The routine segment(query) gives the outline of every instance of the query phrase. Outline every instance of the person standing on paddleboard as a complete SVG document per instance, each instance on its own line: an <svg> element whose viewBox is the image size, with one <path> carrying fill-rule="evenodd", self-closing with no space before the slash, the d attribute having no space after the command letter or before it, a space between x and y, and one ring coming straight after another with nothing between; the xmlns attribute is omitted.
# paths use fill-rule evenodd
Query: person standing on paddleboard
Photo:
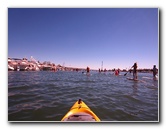
<svg viewBox="0 0 166 129"><path fill-rule="evenodd" d="M158 72L158 68L157 70L156 65L154 65L153 68L153 77L155 78Z"/></svg>
<svg viewBox="0 0 166 129"><path fill-rule="evenodd" d="M134 63L133 67L132 65L133 71L133 79L137 79L137 61L136 63Z"/></svg>
<svg viewBox="0 0 166 129"><path fill-rule="evenodd" d="M87 73L91 72L90 71L90 68L88 66L87 68Z"/></svg>

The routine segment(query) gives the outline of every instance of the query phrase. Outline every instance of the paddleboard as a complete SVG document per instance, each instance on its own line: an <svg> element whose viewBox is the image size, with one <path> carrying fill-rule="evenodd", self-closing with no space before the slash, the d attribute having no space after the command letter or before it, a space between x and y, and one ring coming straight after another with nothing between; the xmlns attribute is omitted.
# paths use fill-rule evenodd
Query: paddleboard
<svg viewBox="0 0 166 129"><path fill-rule="evenodd" d="M158 77L154 77L153 80L158 81Z"/></svg>
<svg viewBox="0 0 166 129"><path fill-rule="evenodd" d="M138 79L128 78L130 77L127 78L128 80L139 81Z"/></svg>
<svg viewBox="0 0 166 129"><path fill-rule="evenodd" d="M152 80L158 80L158 78L156 77L150 78L152 77L143 77L141 78Z"/></svg>
<svg viewBox="0 0 166 129"><path fill-rule="evenodd" d="M83 72L81 73L87 76L92 76L92 74L91 73Z"/></svg>
<svg viewBox="0 0 166 129"><path fill-rule="evenodd" d="M86 73L85 75L89 76L93 75L91 73Z"/></svg>

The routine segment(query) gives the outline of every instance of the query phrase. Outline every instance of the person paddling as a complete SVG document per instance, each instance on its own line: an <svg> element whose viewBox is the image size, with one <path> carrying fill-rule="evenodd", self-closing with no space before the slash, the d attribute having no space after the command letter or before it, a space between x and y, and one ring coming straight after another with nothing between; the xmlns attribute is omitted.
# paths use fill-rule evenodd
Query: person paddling
<svg viewBox="0 0 166 129"><path fill-rule="evenodd" d="M137 63L138 62L134 63L133 67L132 65L133 71L133 79L137 79L137 66L138 68Z"/></svg>

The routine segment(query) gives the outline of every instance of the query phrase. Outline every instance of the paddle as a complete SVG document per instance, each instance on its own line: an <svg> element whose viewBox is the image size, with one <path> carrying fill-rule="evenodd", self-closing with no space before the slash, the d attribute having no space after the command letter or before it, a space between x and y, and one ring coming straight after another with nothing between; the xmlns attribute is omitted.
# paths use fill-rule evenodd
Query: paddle
<svg viewBox="0 0 166 129"><path fill-rule="evenodd" d="M131 66L130 70L126 71L128 72L123 75L126 76L129 71L130 71L132 67Z"/></svg>

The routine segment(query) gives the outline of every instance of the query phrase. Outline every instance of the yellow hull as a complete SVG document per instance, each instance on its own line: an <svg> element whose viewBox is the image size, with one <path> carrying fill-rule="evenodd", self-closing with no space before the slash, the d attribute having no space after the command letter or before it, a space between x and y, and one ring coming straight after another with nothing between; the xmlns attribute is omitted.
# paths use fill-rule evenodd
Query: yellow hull
<svg viewBox="0 0 166 129"><path fill-rule="evenodd" d="M79 100L75 102L75 103L67 113L62 119L61 121L100 121L100 120L94 113L82 100Z"/></svg>

